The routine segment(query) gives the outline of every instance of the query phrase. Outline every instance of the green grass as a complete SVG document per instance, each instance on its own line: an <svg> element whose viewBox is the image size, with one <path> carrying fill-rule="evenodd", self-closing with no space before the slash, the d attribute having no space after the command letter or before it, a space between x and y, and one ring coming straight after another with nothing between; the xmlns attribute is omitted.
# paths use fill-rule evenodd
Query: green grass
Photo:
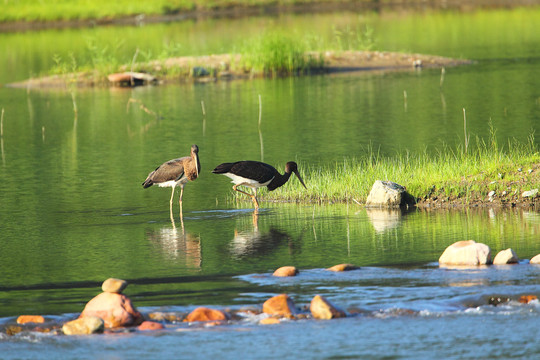
<svg viewBox="0 0 540 360"><path fill-rule="evenodd" d="M289 75L297 73L301 73L320 68L324 65L322 59L319 55L313 54L308 54L308 48L305 40L293 35L274 33L268 33L250 40L243 46L241 66L247 71L251 72L262 73L266 75Z"/></svg>
<svg viewBox="0 0 540 360"><path fill-rule="evenodd" d="M477 201L485 201L490 191L495 191L500 197L504 190L508 201L519 198L524 191L540 187L540 169L536 169L535 165L540 163L540 156L532 135L527 143L520 143L514 140L508 142L507 146L501 147L496 143L494 133L487 143L477 137L475 144L470 144L466 153L464 147L453 149L446 146L433 154L423 153L414 155L406 152L392 157L383 157L371 147L366 149L365 156L358 158L347 158L326 167L316 167L300 163L299 168L308 189L304 189L294 177L283 187L273 192L261 191L261 198L266 200L322 202L341 202L352 201L365 202L375 180L389 180L405 186L410 194L417 198L438 198L466 204ZM535 169L530 174L528 169Z"/></svg>
<svg viewBox="0 0 540 360"><path fill-rule="evenodd" d="M101 0L2 0L0 15L0 22L29 21L48 21L102 19L109 19L142 14L151 15L167 15L196 10L207 10L219 8L227 9L231 7L280 6L298 4L306 4L324 2L320 0L199 0L158 0L144 1L122 0L109 1ZM332 0L339 4L344 0ZM372 0L361 0L367 2Z"/></svg>

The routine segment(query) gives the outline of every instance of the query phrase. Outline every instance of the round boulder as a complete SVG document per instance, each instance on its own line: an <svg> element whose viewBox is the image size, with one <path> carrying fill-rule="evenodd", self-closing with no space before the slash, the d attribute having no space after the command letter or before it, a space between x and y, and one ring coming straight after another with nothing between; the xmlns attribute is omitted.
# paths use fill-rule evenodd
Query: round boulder
<svg viewBox="0 0 540 360"><path fill-rule="evenodd" d="M471 239L466 241L459 241L447 247L439 259L439 265L457 265L468 266L485 265L491 263L491 251L488 245L477 243Z"/></svg>
<svg viewBox="0 0 540 360"><path fill-rule="evenodd" d="M498 253L495 257L493 261L494 266L495 265L499 265L514 264L518 263L519 259L514 251L510 248L509 249L503 250Z"/></svg>
<svg viewBox="0 0 540 360"><path fill-rule="evenodd" d="M98 295L88 302L80 316L80 318L91 316L96 316L102 319L105 323L105 327L110 328L140 325L144 321L142 314L136 310L129 298L122 294L104 292Z"/></svg>

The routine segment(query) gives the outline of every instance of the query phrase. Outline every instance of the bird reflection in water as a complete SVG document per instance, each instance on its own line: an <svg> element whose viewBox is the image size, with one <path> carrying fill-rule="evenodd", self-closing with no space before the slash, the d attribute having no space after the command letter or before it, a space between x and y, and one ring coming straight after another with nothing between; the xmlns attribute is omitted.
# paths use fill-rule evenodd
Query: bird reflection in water
<svg viewBox="0 0 540 360"><path fill-rule="evenodd" d="M174 220L173 219L173 226L164 226L160 228L149 230L147 233L147 237L150 242L161 249L165 257L170 260L184 260L186 267L194 269L200 269L202 261L201 244L200 236L187 232L184 229L183 219L181 219L181 225L180 229L175 226Z"/></svg>
<svg viewBox="0 0 540 360"><path fill-rule="evenodd" d="M286 240L291 240L288 234L272 227L266 232L260 231L259 229L258 222L259 214L256 212L252 214L253 228L241 231L235 228L234 237L230 244L230 251L234 257L240 258L245 256L262 255L270 253Z"/></svg>

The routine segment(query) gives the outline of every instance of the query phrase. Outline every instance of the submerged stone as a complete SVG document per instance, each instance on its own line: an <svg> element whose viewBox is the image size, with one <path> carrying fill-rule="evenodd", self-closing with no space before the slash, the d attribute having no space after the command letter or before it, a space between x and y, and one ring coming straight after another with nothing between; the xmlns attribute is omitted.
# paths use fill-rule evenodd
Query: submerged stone
<svg viewBox="0 0 540 360"><path fill-rule="evenodd" d="M466 241L459 241L447 247L439 259L439 265L465 265L470 266L491 264L491 252L489 246L481 243L477 243L471 239Z"/></svg>
<svg viewBox="0 0 540 360"><path fill-rule="evenodd" d="M282 277L296 276L299 273L296 267L292 266L283 266L274 271L273 276Z"/></svg>
<svg viewBox="0 0 540 360"><path fill-rule="evenodd" d="M230 319L230 315L224 311L202 307L198 307L189 314L188 313L187 317L183 320L187 322L210 321L226 321Z"/></svg>
<svg viewBox="0 0 540 360"><path fill-rule="evenodd" d="M535 295L523 295L517 300L521 303L523 303L527 304L532 301L537 300L538 300L538 297Z"/></svg>
<svg viewBox="0 0 540 360"><path fill-rule="evenodd" d="M359 269L361 268L357 266L350 264L337 264L339 265L335 265L327 269L327 270L337 272L349 271Z"/></svg>
<svg viewBox="0 0 540 360"><path fill-rule="evenodd" d="M161 330L165 328L164 325L158 322L150 321L143 321L137 328L138 330L145 331L150 331Z"/></svg>
<svg viewBox="0 0 540 360"><path fill-rule="evenodd" d="M45 321L44 317L39 315L22 315L17 318L17 322L18 324L35 323L44 323Z"/></svg>

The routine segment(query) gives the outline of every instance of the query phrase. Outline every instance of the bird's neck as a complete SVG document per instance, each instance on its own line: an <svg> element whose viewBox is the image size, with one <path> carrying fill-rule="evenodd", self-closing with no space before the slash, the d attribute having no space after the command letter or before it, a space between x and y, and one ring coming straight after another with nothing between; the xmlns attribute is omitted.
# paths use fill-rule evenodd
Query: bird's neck
<svg viewBox="0 0 540 360"><path fill-rule="evenodd" d="M279 174L279 172L268 186L269 190L273 190L285 184L289 179L291 175L291 173L284 172L286 173L282 174Z"/></svg>

